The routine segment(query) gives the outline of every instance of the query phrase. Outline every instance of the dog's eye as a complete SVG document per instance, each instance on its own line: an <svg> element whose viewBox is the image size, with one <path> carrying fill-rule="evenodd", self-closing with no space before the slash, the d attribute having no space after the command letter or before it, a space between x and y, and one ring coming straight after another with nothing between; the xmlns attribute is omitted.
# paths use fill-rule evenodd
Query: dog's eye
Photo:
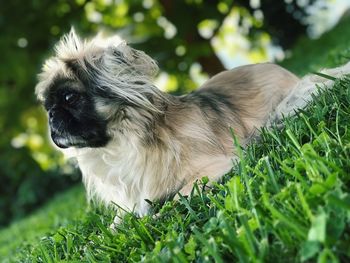
<svg viewBox="0 0 350 263"><path fill-rule="evenodd" d="M72 104L76 103L79 99L80 95L79 97L79 94L73 92L69 92L69 93L64 94L64 101L68 104Z"/></svg>

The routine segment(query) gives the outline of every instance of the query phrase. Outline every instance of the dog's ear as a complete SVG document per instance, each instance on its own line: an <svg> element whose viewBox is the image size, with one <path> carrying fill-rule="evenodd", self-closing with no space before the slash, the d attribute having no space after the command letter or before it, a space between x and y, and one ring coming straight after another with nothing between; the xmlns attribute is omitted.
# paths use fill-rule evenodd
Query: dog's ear
<svg viewBox="0 0 350 263"><path fill-rule="evenodd" d="M112 45L106 51L107 58L110 62L119 64L121 68L124 66L126 70L134 70L138 73L148 78L154 78L158 72L158 67L156 62L149 56L145 52L134 49L129 46L124 42L123 42L116 46Z"/></svg>
<svg viewBox="0 0 350 263"><path fill-rule="evenodd" d="M157 64L155 60L154 60L144 52L136 49L130 48L131 49L133 66L135 69L141 72L150 77L155 77L158 72L159 69Z"/></svg>

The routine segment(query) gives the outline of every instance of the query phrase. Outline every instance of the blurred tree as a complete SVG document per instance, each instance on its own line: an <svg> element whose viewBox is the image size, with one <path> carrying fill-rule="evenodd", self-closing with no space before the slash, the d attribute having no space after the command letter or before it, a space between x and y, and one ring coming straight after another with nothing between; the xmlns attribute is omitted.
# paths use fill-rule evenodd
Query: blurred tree
<svg viewBox="0 0 350 263"><path fill-rule="evenodd" d="M257 18L262 15L263 17L263 21L258 28L252 27L249 35L254 38L254 35L264 31L269 33L272 38L274 43L280 45L284 48L290 48L300 36L306 33L307 24L305 23L305 19L308 15L307 11L307 7L312 5L318 0L306 0L302 1L294 0L277 1L273 0L252 0L248 1L242 0L236 0L235 2L247 9L251 14Z"/></svg>
<svg viewBox="0 0 350 263"><path fill-rule="evenodd" d="M222 63L214 51L211 41L215 36L232 9L238 10L240 14L238 26L245 27L246 32L241 31L250 39L252 48L259 47L261 43L260 39L267 31L272 37L273 43L287 48L291 46L298 37L306 32L305 17L307 16L306 7L313 4L316 0L299 1L295 0L282 1L238 0L213 0L209 1L197 0L176 1L166 0L142 0L128 1L118 0L115 5L110 1L92 1L86 4L87 19L95 25L113 30L120 30L122 35L130 41L135 47L146 51L160 63L161 68L169 74L176 75L177 84L179 93L192 89L196 86L189 77L189 72L193 63L199 63L204 73L211 76L225 69ZM209 27L210 34L201 34L200 27Z"/></svg>

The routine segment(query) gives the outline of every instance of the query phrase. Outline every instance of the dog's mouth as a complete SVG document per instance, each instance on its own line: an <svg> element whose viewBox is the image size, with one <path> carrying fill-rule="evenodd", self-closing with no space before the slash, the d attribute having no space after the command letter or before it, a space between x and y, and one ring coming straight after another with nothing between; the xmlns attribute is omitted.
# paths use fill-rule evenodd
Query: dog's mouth
<svg viewBox="0 0 350 263"><path fill-rule="evenodd" d="M51 137L53 142L60 148L65 149L71 147L81 148L85 147L89 147L88 142L86 142L83 138L75 136L73 136L61 135L54 132L51 132Z"/></svg>
<svg viewBox="0 0 350 263"><path fill-rule="evenodd" d="M58 146L60 148L65 149L71 146L67 144L63 139L55 137L56 138L52 138L52 139L56 146Z"/></svg>
<svg viewBox="0 0 350 263"><path fill-rule="evenodd" d="M59 134L51 131L51 136L52 140L55 144L57 146L62 149L65 149L71 147L79 148L83 148L87 147L94 148L102 147L106 145L108 141L106 138L85 138L82 136L76 136L63 134Z"/></svg>

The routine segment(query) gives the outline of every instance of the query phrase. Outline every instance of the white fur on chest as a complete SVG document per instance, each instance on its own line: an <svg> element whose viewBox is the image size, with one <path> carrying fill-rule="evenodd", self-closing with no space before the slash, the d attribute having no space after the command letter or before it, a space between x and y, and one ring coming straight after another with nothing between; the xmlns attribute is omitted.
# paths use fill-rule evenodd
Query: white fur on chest
<svg viewBox="0 0 350 263"><path fill-rule="evenodd" d="M107 205L115 203L127 210L136 212L141 215L147 214L148 205L145 199L154 200L164 197L168 194L174 193L182 184L181 179L172 174L173 170L179 173L179 169L173 169L178 162L173 154L167 149L163 151L158 149L152 149L141 146L136 138L130 138L121 140L115 141L103 148L97 148L77 149L73 155L77 160L83 175L83 179L89 198L97 199Z"/></svg>

